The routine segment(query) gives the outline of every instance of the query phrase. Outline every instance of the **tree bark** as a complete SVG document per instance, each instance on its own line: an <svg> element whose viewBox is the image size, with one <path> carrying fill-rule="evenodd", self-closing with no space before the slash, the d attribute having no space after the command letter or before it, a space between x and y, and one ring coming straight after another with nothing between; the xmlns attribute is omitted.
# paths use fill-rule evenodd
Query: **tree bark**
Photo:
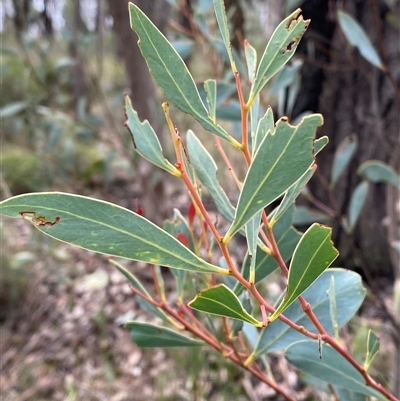
<svg viewBox="0 0 400 401"><path fill-rule="evenodd" d="M133 105L139 116L142 120L147 119L160 135L161 125L157 117L155 98L155 86L146 63L141 54L137 44L138 38L130 27L130 23L128 9L129 0L108 0L109 9L110 13L114 20L113 28L116 34L117 46L118 54L124 61L130 93ZM163 0L135 0L134 2L153 22L163 32L168 20L168 3Z"/></svg>
<svg viewBox="0 0 400 401"><path fill-rule="evenodd" d="M398 89L400 85L400 53L398 45L398 30L386 22L387 7L383 1L375 0L344 3L344 10L350 14L361 23L375 47L381 54L393 79L373 66L354 50L350 48L339 26L335 24L335 10L327 8L333 3L323 0L308 0L302 5L304 17L313 19L301 47L306 61L303 69L302 90L295 108L297 114L305 110L312 110L323 114L325 122L318 134L329 136L330 144L318 158L318 173L329 179L334 154L340 142L345 138L353 134L358 137L359 145L357 152L345 174L341 179L334 191L338 211L343 216L347 213L351 196L355 188L361 179L356 173L358 166L363 162L370 159L377 159L394 166L394 151L399 145L399 115ZM388 236L388 224L395 224L390 219L387 203L387 187L382 184L372 185L356 230L351 239L345 234L338 219L334 229L334 239L339 248L343 265L363 272L367 279L378 276L393 277L394 268ZM311 184L312 192L325 203L329 203L327 193L317 180L313 180ZM306 53L311 44L316 50L314 59Z"/></svg>

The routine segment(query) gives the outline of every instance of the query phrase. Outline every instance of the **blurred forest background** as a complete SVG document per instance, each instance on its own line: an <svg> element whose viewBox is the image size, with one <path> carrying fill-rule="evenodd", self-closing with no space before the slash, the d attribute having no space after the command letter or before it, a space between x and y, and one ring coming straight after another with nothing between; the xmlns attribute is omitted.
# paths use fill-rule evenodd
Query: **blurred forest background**
<svg viewBox="0 0 400 401"><path fill-rule="evenodd" d="M137 46L135 34L130 29L127 0L4 0L0 2L1 60L1 86L0 109L1 160L0 181L1 199L22 193L51 190L68 191L111 201L134 210L140 203L148 218L160 224L178 207L185 214L188 200L183 188L135 156L130 136L124 126L123 95L128 93L141 118L149 120L162 140L167 157L171 150L160 105L164 98L154 85ZM363 161L378 160L391 166L393 172L400 172L400 6L397 0L377 0L341 2L333 0L225 0L236 54L243 61L243 41L246 37L260 54L277 24L297 6L312 22L291 63L275 77L261 96L262 107L273 106L277 118L285 114L294 122L304 113L321 112L326 122L317 134L329 136L330 143L317 160L318 171L297 206L295 221L300 230L315 220L334 227L334 240L341 253L339 265L360 272L370 289L368 300L358 323L355 345L367 331L363 318L377 326L393 347L387 351L400 373L399 322L393 307L393 283L400 278L399 244L400 238L400 205L396 179L371 180L363 197L357 191L364 179L356 172ZM150 351L137 349L119 324L140 314L125 282L101 257L69 247L42 236L23 222L3 220L1 224L0 322L1 326L1 392L4 400L227 400L254 400L273 399L267 389L255 383L210 351ZM135 0L137 4L168 37L186 62L199 85L209 78L218 77L219 109L218 119L235 135L240 117L234 84L215 24L211 0ZM339 24L337 14L338 6L352 16L363 28L380 57L380 69L362 56L362 49L350 45ZM201 127L177 111L171 115L182 133L190 127L203 136ZM292 386L297 386L283 359L278 358L282 379ZM400 379L391 378L395 392L400 393ZM382 377L390 377L382 355ZM352 208L361 212L357 219L351 218ZM311 396L299 390L299 400ZM229 195L230 182L226 174L226 190ZM145 279L147 270L138 267Z"/></svg>

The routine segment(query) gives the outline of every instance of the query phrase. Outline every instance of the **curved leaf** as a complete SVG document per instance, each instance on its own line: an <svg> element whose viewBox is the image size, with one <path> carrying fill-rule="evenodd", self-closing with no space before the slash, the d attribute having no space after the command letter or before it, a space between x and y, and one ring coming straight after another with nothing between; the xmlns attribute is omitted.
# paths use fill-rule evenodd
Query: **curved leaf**
<svg viewBox="0 0 400 401"><path fill-rule="evenodd" d="M286 119L280 119L277 123L274 132L269 131L262 141L256 153L245 178L239 198L234 221L224 238L224 242L228 242L231 237L258 212L269 205L291 187L309 168L314 163L313 148L313 141L317 127L322 125L323 120L321 115L315 114L303 118L300 124L295 127L289 124Z"/></svg>
<svg viewBox="0 0 400 401"><path fill-rule="evenodd" d="M196 174L202 184L206 187L214 201L219 212L226 221L231 222L234 216L234 209L229 200L226 194L220 185L217 179L217 166L211 155L210 155L201 142L190 129L187 134L187 150Z"/></svg>
<svg viewBox="0 0 400 401"><path fill-rule="evenodd" d="M215 13L220 32L226 49L228 54L229 60L233 71L236 72L236 67L233 58L231 45L227 18L224 4L224 0L213 0Z"/></svg>
<svg viewBox="0 0 400 401"><path fill-rule="evenodd" d="M252 324L261 328L262 323L258 321L246 311L233 291L223 284L218 285L202 291L191 301L187 304L192 308L204 312L212 314L231 318L244 321Z"/></svg>
<svg viewBox="0 0 400 401"><path fill-rule="evenodd" d="M332 229L315 223L304 233L295 250L290 266L288 278L287 291L286 295L280 305L269 319L270 321L274 320L310 286L337 257L339 253L332 243L331 237Z"/></svg>
<svg viewBox="0 0 400 401"><path fill-rule="evenodd" d="M358 221L368 195L369 185L368 181L363 181L355 188L350 201L349 210L349 220L348 227L346 227L348 232L352 233Z"/></svg>
<svg viewBox="0 0 400 401"><path fill-rule="evenodd" d="M357 174L365 176L368 180L374 183L388 183L396 187L400 190L400 178L399 176L390 165L378 160L369 160L361 164L357 171Z"/></svg>
<svg viewBox="0 0 400 401"><path fill-rule="evenodd" d="M305 340L294 343L285 350L285 356L287 360L299 369L321 380L345 389L375 397L382 398L382 394L372 388L365 385L365 380L361 374L340 354L328 345L323 345L323 355L322 359L319 358L318 349L318 342L311 340Z"/></svg>
<svg viewBox="0 0 400 401"><path fill-rule="evenodd" d="M131 337L137 346L142 348L153 347L196 347L205 345L205 343L201 341L192 339L168 328L148 323L132 321L127 323L125 327L131 331Z"/></svg>
<svg viewBox="0 0 400 401"><path fill-rule="evenodd" d="M293 55L297 48L298 44L309 24L310 20L304 20L300 14L301 10L299 8L278 25L269 42L261 59L257 70L256 77L253 83L249 97L248 106L252 103L257 95L272 76L280 70Z"/></svg>
<svg viewBox="0 0 400 401"><path fill-rule="evenodd" d="M378 68L382 70L385 69L382 62L380 57L376 50L373 46L369 38L362 27L352 16L345 12L340 9L337 13L339 23L342 30L347 40L352 46L357 47L360 53L365 59Z"/></svg>
<svg viewBox="0 0 400 401"><path fill-rule="evenodd" d="M208 263L198 257L172 236L141 216L119 206L103 201L77 195L54 192L52 193L36 193L17 196L6 200L0 203L0 214L11 217L21 217L20 213L23 212L29 219L33 220L32 216L43 216L45 221L53 222L60 221L53 225L35 226L42 232L56 239L96 252L184 270L200 272L212 272L227 275L228 271Z"/></svg>
<svg viewBox="0 0 400 401"><path fill-rule="evenodd" d="M303 296L311 306L315 315L329 334L334 334L334 329L330 315L330 301L327 292L330 286L332 276L334 277L335 283L336 302L337 312L337 323L340 328L344 326L354 315L362 304L366 292L363 286L361 278L358 274L344 269L332 268L326 271L304 292ZM257 345L254 350L252 359L256 359L262 354L284 349L294 342L304 339L302 334L292 329L280 320L276 320L261 331ZM295 302L287 308L284 314L287 318L311 332L318 334L316 328L302 309L300 303ZM315 352L318 353L317 347Z"/></svg>
<svg viewBox="0 0 400 401"><path fill-rule="evenodd" d="M331 172L331 179L330 186L333 188L336 184L338 180L343 173L353 157L358 147L358 141L357 136L353 135L348 137L347 137L341 142L336 150L334 157L333 164Z"/></svg>
<svg viewBox="0 0 400 401"><path fill-rule="evenodd" d="M314 141L314 155L316 155L328 144L329 140L330 139L326 136L322 136Z"/></svg>
<svg viewBox="0 0 400 401"><path fill-rule="evenodd" d="M125 124L132 136L135 149L141 156L160 168L176 176L180 176L179 170L170 163L163 155L161 146L157 136L153 129L147 120L141 122L136 111L132 107L131 101L129 96L125 95L125 114L127 119Z"/></svg>
<svg viewBox="0 0 400 401"><path fill-rule="evenodd" d="M213 122L208 113L200 97L194 81L182 59L165 37L155 26L145 14L133 3L129 3L129 9L131 25L132 29L136 32L139 38L138 44L143 55L146 60L151 74L157 84L167 97L181 110L191 115L207 130L226 140L240 149L240 144L221 127Z"/></svg>

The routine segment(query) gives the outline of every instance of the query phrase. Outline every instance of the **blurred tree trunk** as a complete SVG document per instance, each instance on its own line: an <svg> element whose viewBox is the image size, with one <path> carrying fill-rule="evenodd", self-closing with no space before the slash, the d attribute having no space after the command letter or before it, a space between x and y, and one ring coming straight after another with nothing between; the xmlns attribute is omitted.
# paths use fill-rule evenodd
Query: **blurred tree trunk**
<svg viewBox="0 0 400 401"><path fill-rule="evenodd" d="M124 60L130 91L130 95L134 107L141 119L148 119L160 136L160 131L161 125L157 118L158 113L156 109L155 94L155 86L150 74L146 63L141 54L137 44L138 38L130 27L130 23L128 9L129 0L108 0L109 9L110 13L114 20L113 29L116 31L118 55ZM169 4L164 0L135 0L134 2L153 22L162 32L164 30L168 20Z"/></svg>
<svg viewBox="0 0 400 401"><path fill-rule="evenodd" d="M318 173L329 180L333 157L338 145L344 138L354 134L358 137L359 145L358 150L350 166L334 190L336 208L341 215L347 214L351 195L361 178L356 174L358 166L363 162L370 159L378 159L394 166L394 160L399 157L399 138L399 114L400 62L399 31L387 22L386 17L389 10L385 2L381 0L343 2L344 10L359 21L383 59L394 80L389 79L388 75L374 67L348 46L346 39L335 21L336 10L330 8L335 3L322 0L306 0L302 6L304 18L311 18L311 24L299 49L305 60L302 75L302 88L295 107L294 116L305 110L310 110L323 113L325 124L319 131L319 135L329 135L330 143L318 159ZM372 184L357 228L352 238L347 237L338 220L334 228L334 239L341 252L341 260L344 266L362 271L371 285L371 277L393 277L395 261L391 257L388 228L395 224L395 209L387 206L394 203L387 198L397 196L397 192L388 190L386 185ZM311 186L312 192L325 203L329 204L327 193L320 181L313 179ZM310 49L314 50L312 55L306 52Z"/></svg>
<svg viewBox="0 0 400 401"><path fill-rule="evenodd" d="M133 106L141 120L147 119L162 140L162 121L159 117L161 108L156 99L156 88L145 61L137 44L138 36L131 30L128 8L129 0L108 0L109 10L114 20L113 28L116 34L118 55L124 60L128 83ZM148 163L139 163L138 177L142 191L140 202L144 209L145 215L157 224L161 224L167 212L164 205L163 198L165 187L161 178L154 180L155 168ZM153 22L160 30L164 30L168 21L169 5L165 0L135 0L134 2Z"/></svg>

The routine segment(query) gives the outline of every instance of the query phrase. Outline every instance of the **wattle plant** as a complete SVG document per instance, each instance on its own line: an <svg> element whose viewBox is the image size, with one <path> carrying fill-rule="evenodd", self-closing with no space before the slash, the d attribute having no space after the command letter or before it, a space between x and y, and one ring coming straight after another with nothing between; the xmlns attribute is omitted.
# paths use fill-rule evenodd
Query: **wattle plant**
<svg viewBox="0 0 400 401"><path fill-rule="evenodd" d="M314 223L302 234L292 226L295 201L316 170L315 157L329 141L326 137L316 138L316 130L324 123L321 114L305 116L297 125L291 125L285 116L275 122L271 108L263 110L259 97L266 84L292 57L309 23L303 19L300 9L296 10L277 27L259 62L254 48L246 40L245 49L249 94L246 100L241 88L246 84L236 68L238 61L231 50L228 25L222 0L214 0L215 14L233 74L240 106L241 138L237 139L217 123L218 101L218 83L212 79L205 81L206 102L202 99L191 75L175 49L136 5L129 4L131 26L139 38L139 46L154 79L170 102L195 119L210 133L237 185L238 202L233 206L217 180L217 166L210 153L192 130L181 136L170 115L168 102L162 104L177 158L172 162L164 157L157 135L147 121L141 122L131 104L129 97L125 98L126 125L133 137L136 153L183 182L191 198L187 220L177 209L173 219L160 228L138 213L107 202L73 194L55 192L26 194L10 198L0 203L1 215L27 220L46 235L82 248L111 256L109 260L128 280L143 309L161 320L161 326L135 321L126 323L133 340L139 347L200 347L208 345L268 385L288 400L294 400L293 392L277 383L267 372L267 354L283 349L288 361L303 372L317 379L323 389L334 394L335 399L364 399L368 396L393 400L398 399L369 375L368 369L379 348L379 342L371 331L368 337L367 354L364 364L359 364L345 348L338 332L354 315L363 301L365 293L359 274L339 268L328 269L339 254L331 242L331 228ZM153 274L157 297L152 297L135 275L123 266L125 262L111 257L147 262ZM277 270L287 278L287 287L275 305L259 293L267 277ZM247 175L241 183L221 145L221 139L242 153ZM173 306L166 301L160 266L169 267L174 275L178 297ZM202 187L212 196L221 219L230 224L225 233L221 231L202 201ZM247 252L242 266L237 266L232 259L231 239L240 235L247 239ZM193 300L187 299L193 280L200 291ZM265 209L274 203L279 205L268 215ZM224 340L217 334L217 327L222 327Z"/></svg>

